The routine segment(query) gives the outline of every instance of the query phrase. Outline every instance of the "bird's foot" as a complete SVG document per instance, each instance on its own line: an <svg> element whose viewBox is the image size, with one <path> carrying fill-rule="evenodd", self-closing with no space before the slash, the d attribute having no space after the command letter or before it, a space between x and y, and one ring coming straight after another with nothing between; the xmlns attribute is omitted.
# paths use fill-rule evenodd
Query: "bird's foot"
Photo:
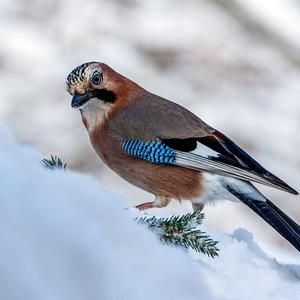
<svg viewBox="0 0 300 300"><path fill-rule="evenodd" d="M140 210L144 210L157 207L157 204L156 206L155 201L151 201L153 202L147 202L140 204L136 206L135 207Z"/></svg>

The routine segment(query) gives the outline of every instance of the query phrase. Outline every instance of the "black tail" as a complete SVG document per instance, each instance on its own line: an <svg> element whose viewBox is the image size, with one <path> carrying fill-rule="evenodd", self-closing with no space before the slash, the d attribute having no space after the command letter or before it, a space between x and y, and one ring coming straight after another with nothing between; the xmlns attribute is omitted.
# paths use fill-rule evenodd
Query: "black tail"
<svg viewBox="0 0 300 300"><path fill-rule="evenodd" d="M300 226L296 223L282 211L269 200L264 201L258 200L253 199L253 195L249 196L249 193L242 193L231 186L226 186L227 190L240 200L242 202L250 208L262 218L270 225L281 235L287 240L300 252Z"/></svg>

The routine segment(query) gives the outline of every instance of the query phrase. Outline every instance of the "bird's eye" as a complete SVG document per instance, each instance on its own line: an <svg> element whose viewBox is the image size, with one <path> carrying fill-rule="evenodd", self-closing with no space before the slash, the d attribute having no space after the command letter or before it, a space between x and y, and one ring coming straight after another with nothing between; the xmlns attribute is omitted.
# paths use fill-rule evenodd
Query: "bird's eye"
<svg viewBox="0 0 300 300"><path fill-rule="evenodd" d="M92 83L96 85L100 84L102 81L102 76L101 75L97 73L98 74L94 74L92 78Z"/></svg>

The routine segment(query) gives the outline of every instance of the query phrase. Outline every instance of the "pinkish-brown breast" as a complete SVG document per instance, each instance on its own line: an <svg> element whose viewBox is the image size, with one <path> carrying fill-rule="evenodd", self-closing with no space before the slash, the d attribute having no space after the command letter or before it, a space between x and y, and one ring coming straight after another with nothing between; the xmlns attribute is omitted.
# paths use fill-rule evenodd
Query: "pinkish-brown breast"
<svg viewBox="0 0 300 300"><path fill-rule="evenodd" d="M187 169L175 166L167 165L156 165L141 159L128 156L121 148L121 137L110 135L105 124L94 129L90 136L92 144L95 150L104 162L114 171L125 180L134 185L157 196L164 196L177 199L191 199L199 196L202 188L201 185L201 173L197 171Z"/></svg>

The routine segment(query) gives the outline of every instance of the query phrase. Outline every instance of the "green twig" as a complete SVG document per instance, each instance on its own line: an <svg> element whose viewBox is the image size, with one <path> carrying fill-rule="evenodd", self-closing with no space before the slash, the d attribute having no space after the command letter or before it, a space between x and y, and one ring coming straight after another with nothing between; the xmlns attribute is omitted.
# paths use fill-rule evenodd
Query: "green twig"
<svg viewBox="0 0 300 300"><path fill-rule="evenodd" d="M173 216L168 218L144 217L136 218L137 222L147 225L150 229L157 233L161 241L167 244L171 244L183 247L187 249L193 249L198 252L205 254L213 258L217 256L219 250L217 247L217 242L210 238L206 233L201 231L196 227L202 224L204 218L204 214L198 211L181 216Z"/></svg>
<svg viewBox="0 0 300 300"><path fill-rule="evenodd" d="M49 159L47 158L45 158L41 160L41 164L45 167L51 170L58 169L62 169L66 170L67 164L62 162L60 158L56 156L51 155Z"/></svg>

